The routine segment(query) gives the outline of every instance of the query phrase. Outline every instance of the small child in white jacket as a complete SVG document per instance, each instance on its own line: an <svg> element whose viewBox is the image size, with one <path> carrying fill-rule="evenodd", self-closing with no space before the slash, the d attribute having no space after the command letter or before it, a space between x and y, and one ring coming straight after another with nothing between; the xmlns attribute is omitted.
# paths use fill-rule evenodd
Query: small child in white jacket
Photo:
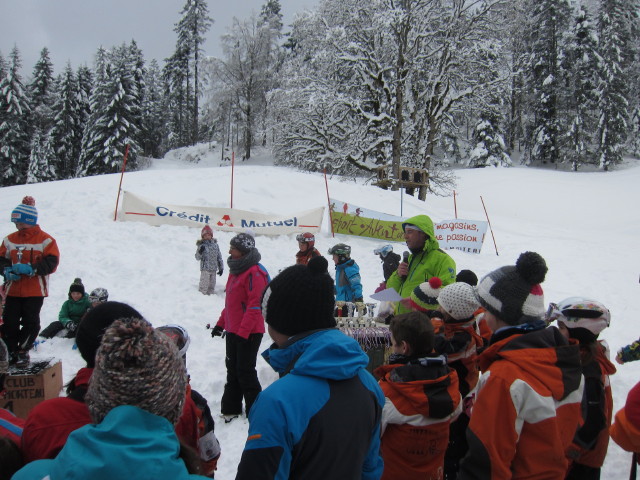
<svg viewBox="0 0 640 480"><path fill-rule="evenodd" d="M213 294L216 283L216 271L219 276L223 275L224 267L222 256L217 242L213 237L212 229L209 225L205 225L201 232L201 239L196 241L197 249L195 255L196 260L200 261L201 274L199 284L199 291L205 295L209 295Z"/></svg>

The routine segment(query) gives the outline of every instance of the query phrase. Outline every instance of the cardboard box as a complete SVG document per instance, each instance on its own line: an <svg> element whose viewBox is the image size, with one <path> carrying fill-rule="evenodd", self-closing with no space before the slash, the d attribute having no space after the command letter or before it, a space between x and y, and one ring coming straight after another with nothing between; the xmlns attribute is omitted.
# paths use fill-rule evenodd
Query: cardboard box
<svg viewBox="0 0 640 480"><path fill-rule="evenodd" d="M58 397L62 388L63 381L62 376L62 366L60 360L49 359L51 360L33 362L28 369L20 371L11 370L5 379L6 395L2 402L2 407L11 411L20 418L25 418L33 407L44 400Z"/></svg>

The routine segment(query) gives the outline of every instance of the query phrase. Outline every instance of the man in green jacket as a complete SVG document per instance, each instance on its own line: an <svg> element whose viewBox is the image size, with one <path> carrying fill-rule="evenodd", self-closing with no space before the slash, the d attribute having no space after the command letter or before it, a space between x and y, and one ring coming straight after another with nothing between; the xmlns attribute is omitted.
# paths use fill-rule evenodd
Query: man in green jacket
<svg viewBox="0 0 640 480"><path fill-rule="evenodd" d="M439 248L439 244L435 237L433 223L428 215L419 215L407 219L402 225L406 244L411 253L406 261L400 263L397 270L388 278L387 287L396 290L401 297L407 298L417 286L435 276L441 278L443 287L455 282L456 270L455 262L449 255ZM399 302L397 303L394 314L408 313L411 309Z"/></svg>

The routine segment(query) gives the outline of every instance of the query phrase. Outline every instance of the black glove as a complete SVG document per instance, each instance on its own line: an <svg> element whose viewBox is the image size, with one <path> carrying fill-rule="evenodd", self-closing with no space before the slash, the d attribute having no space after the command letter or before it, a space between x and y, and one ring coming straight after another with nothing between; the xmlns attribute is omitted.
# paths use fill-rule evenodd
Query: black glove
<svg viewBox="0 0 640 480"><path fill-rule="evenodd" d="M217 326L213 327L211 334L212 337L221 336L224 330L224 328L216 325Z"/></svg>
<svg viewBox="0 0 640 480"><path fill-rule="evenodd" d="M223 272L223 269L219 269L217 273L218 276L222 276Z"/></svg>
<svg viewBox="0 0 640 480"><path fill-rule="evenodd" d="M203 254L205 249L205 246L203 245L201 245L198 250L200 254Z"/></svg>
<svg viewBox="0 0 640 480"><path fill-rule="evenodd" d="M65 327L70 333L75 332L78 326L78 324L77 323L73 321L69 321L65 326Z"/></svg>

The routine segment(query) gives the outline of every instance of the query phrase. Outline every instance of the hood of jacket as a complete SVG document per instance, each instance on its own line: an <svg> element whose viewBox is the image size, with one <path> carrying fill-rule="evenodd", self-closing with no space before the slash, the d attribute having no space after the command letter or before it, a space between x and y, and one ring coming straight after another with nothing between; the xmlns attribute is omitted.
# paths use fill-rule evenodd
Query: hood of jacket
<svg viewBox="0 0 640 480"><path fill-rule="evenodd" d="M71 433L65 445L56 458L52 460L42 460L30 463L13 477L21 480L41 478L47 475L54 479L79 480L83 479L102 480L127 479L134 477L141 480L161 479L174 480L203 477L188 474L185 464L179 457L180 446L173 427L168 420L145 411L137 407L125 405L112 409L100 424L84 426Z"/></svg>
<svg viewBox="0 0 640 480"><path fill-rule="evenodd" d="M414 225L419 228L429 236L423 248L424 251L427 252L439 249L439 243L435 237L434 228L432 220L426 215L418 215L413 217L409 218L403 222L403 231L405 224L409 224Z"/></svg>
<svg viewBox="0 0 640 480"><path fill-rule="evenodd" d="M381 377L379 383L386 397L390 399L398 410L405 415L421 414L426 417L437 418L444 418L451 415L457 408L461 398L459 391L457 373L447 365L446 358L441 356L433 358L423 358L405 365L385 365L376 369L375 374Z"/></svg>
<svg viewBox="0 0 640 480"><path fill-rule="evenodd" d="M497 360L503 359L510 363L515 365L530 378L535 378L549 389L554 399L562 400L570 393L578 389L582 379L582 367L580 357L580 350L577 343L569 343L556 327L550 327L525 333L516 333L492 344L478 357L480 369L484 372Z"/></svg>
<svg viewBox="0 0 640 480"><path fill-rule="evenodd" d="M309 376L332 380L342 380L354 377L363 368L367 367L369 359L356 340L346 335L336 328L307 332L291 337L287 343L281 347L273 345L262 354L266 361L278 372Z"/></svg>

